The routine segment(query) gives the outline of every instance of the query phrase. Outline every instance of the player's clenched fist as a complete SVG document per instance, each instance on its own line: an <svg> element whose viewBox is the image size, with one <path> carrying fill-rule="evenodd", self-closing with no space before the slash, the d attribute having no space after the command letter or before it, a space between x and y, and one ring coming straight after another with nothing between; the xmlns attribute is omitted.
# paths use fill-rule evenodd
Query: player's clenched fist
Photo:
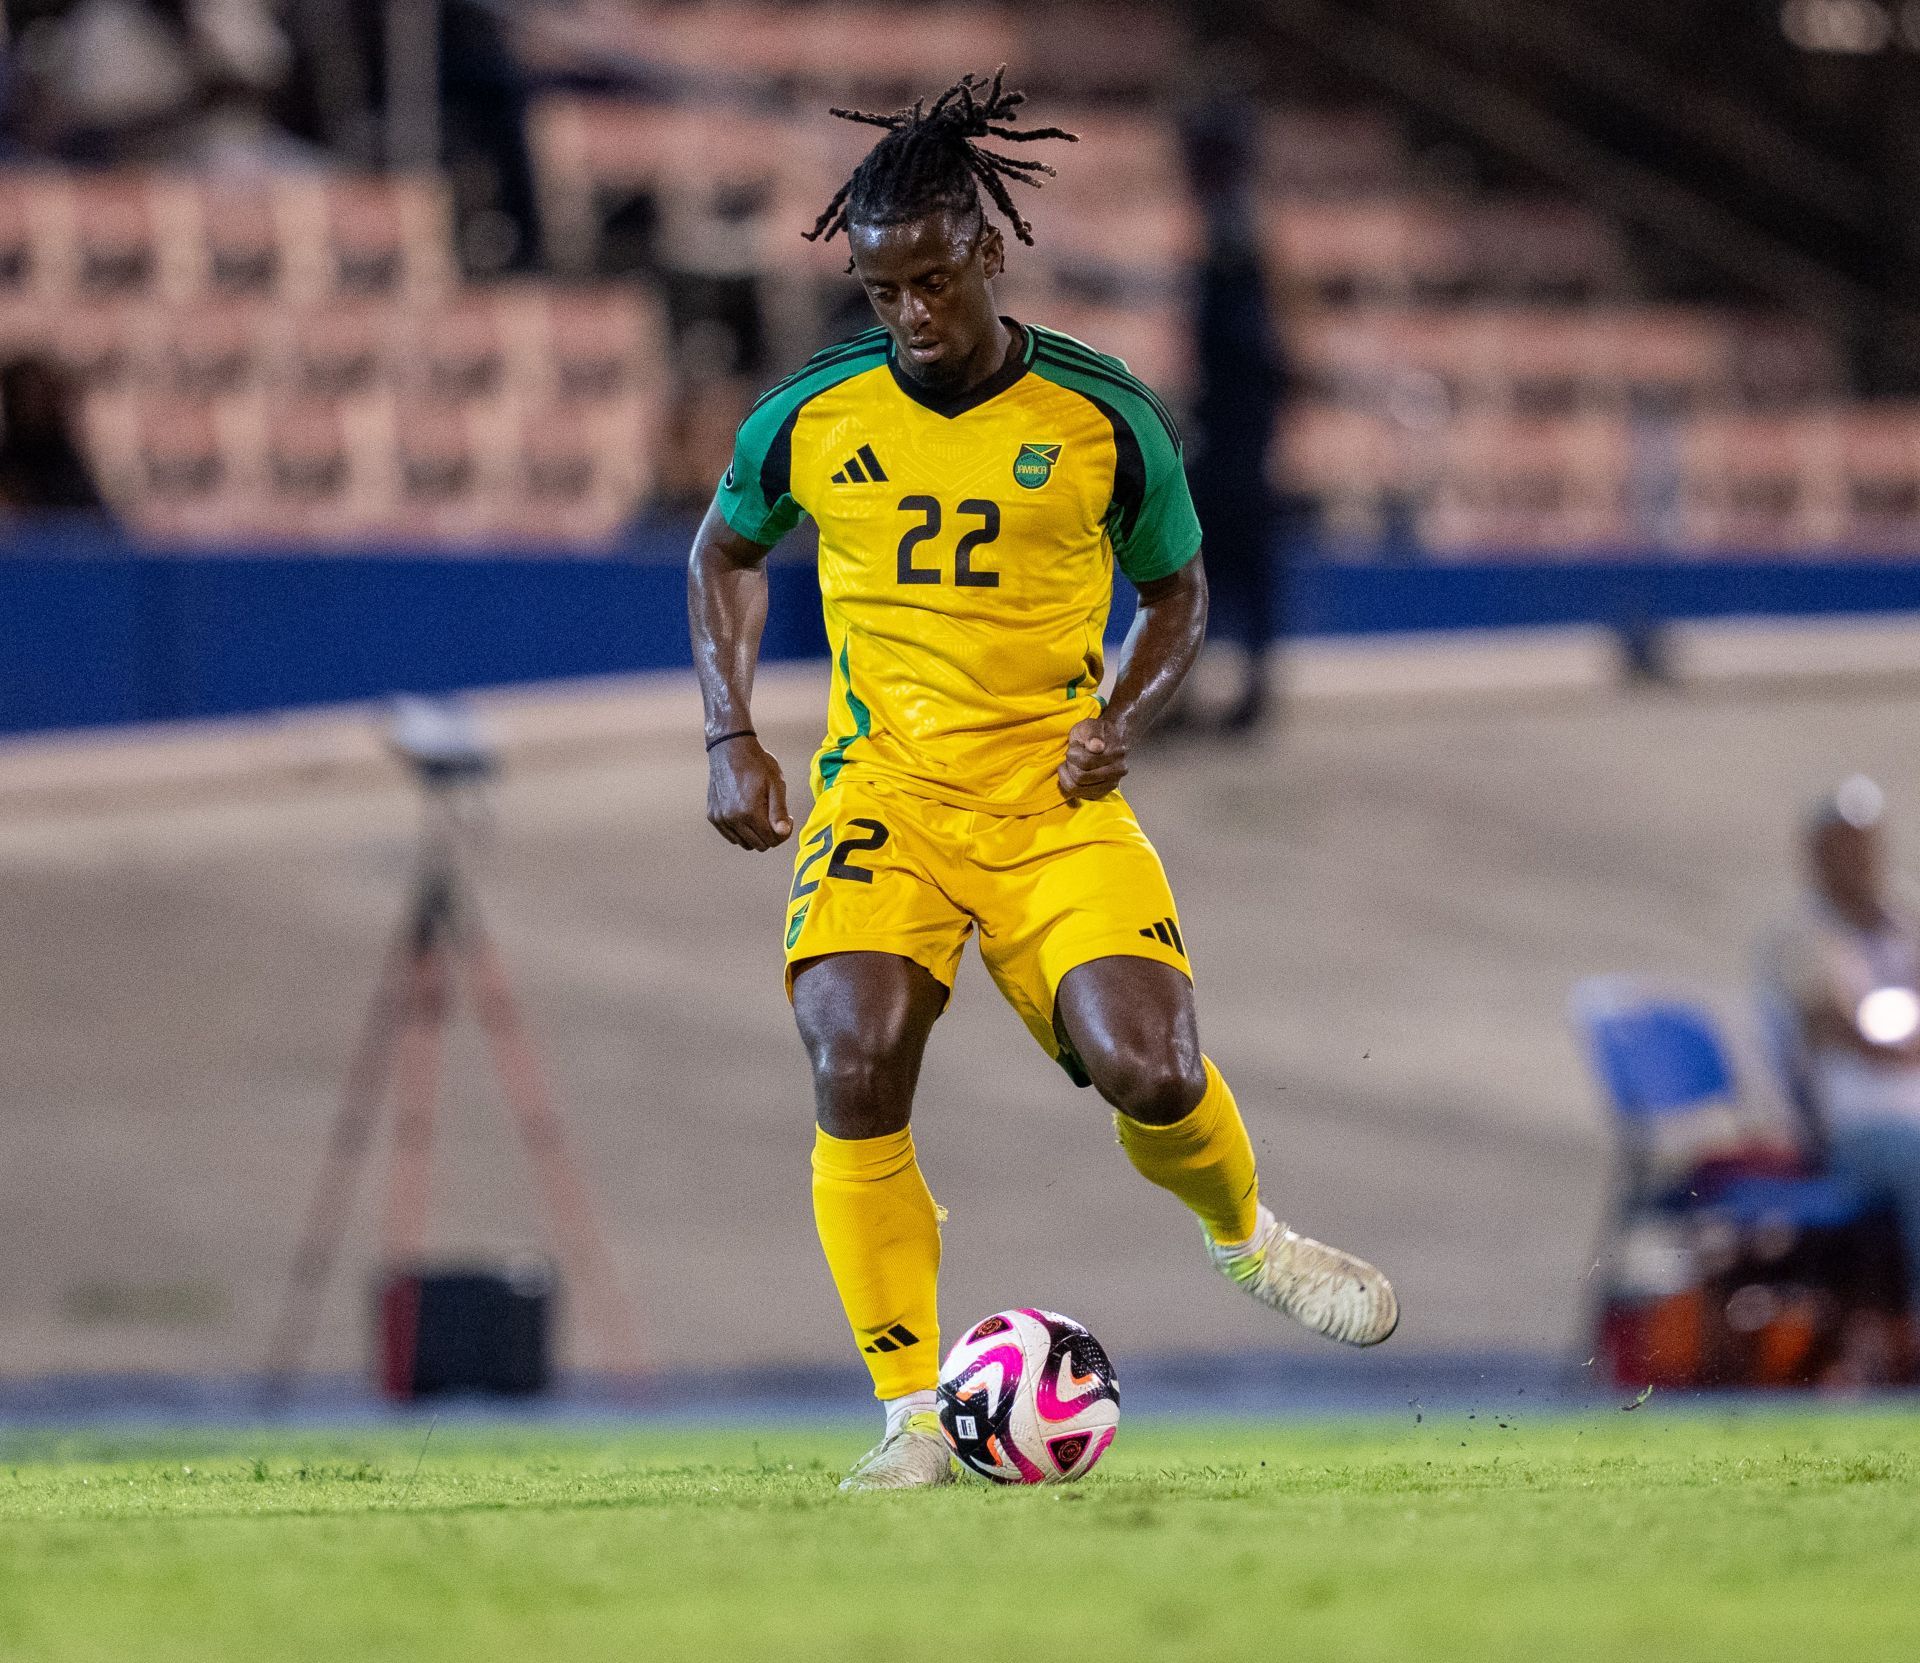
<svg viewBox="0 0 1920 1663"><path fill-rule="evenodd" d="M1127 772L1125 739L1118 729L1103 716L1078 722L1069 733L1067 756L1057 772L1060 788L1066 800L1091 800L1105 796L1115 789Z"/></svg>
<svg viewBox="0 0 1920 1663"><path fill-rule="evenodd" d="M767 851L784 841L791 833L792 823L787 811L784 779L778 763L751 734L726 739L709 752L708 820L724 838L742 848Z"/></svg>

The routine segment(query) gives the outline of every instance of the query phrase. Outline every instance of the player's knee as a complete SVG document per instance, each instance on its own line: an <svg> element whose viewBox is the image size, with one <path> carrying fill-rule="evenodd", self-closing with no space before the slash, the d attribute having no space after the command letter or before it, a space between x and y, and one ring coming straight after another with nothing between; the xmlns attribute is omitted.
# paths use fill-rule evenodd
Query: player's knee
<svg viewBox="0 0 1920 1663"><path fill-rule="evenodd" d="M809 1044L819 1124L830 1136L853 1139L884 1136L908 1124L913 1083L913 1065L898 1049L879 1044L857 1034L835 1034Z"/></svg>
<svg viewBox="0 0 1920 1663"><path fill-rule="evenodd" d="M1188 1059L1172 1046L1119 1047L1097 1057L1082 1058L1097 1090L1116 1110L1146 1125L1169 1125L1185 1117L1198 1104L1206 1089L1205 1072L1197 1057Z"/></svg>

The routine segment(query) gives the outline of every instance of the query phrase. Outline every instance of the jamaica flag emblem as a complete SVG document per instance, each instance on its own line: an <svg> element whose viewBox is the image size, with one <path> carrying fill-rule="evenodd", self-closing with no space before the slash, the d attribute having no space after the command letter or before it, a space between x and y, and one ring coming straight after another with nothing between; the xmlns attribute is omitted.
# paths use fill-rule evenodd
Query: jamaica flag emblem
<svg viewBox="0 0 1920 1663"><path fill-rule="evenodd" d="M1062 451L1062 444L1023 443L1013 463L1013 476L1016 483L1022 487L1030 490L1039 488L1047 483Z"/></svg>

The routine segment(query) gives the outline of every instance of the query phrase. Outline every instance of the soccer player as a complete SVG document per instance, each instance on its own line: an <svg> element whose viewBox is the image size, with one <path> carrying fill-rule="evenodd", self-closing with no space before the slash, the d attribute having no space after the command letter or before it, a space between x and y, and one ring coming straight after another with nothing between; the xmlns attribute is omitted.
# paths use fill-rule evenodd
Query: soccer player
<svg viewBox="0 0 1920 1663"><path fill-rule="evenodd" d="M690 553L689 610L710 762L708 819L730 843L764 852L793 832L781 768L754 734L749 699L767 602L766 554L805 515L813 518L833 671L827 736L812 765L812 809L801 829L784 925L787 989L812 1068L817 1124L812 1160L814 1217L832 1276L886 1416L885 1434L842 1487L886 1490L952 1481L937 1421L939 1212L917 1165L909 1119L924 1048L974 929L989 973L1043 1049L1112 1105L1120 1143L1138 1171L1196 1213L1214 1266L1257 1299L1337 1341L1371 1346L1393 1333L1398 1309L1388 1281L1366 1262L1288 1230L1260 1199L1253 1151L1229 1086L1200 1048L1185 940L1161 862L1118 790L1132 747L1176 692L1203 641L1207 592L1177 431L1163 403L1120 363L1065 335L998 315L991 290L1006 253L982 192L1025 244L1033 240L1006 187L1054 169L988 146L1075 135L1013 126L1024 95L1003 88L1003 71L892 115L832 112L885 130L810 234L843 233L879 326L819 354L755 405ZM1102 698L1102 642L1116 562L1140 596L1111 697Z"/></svg>

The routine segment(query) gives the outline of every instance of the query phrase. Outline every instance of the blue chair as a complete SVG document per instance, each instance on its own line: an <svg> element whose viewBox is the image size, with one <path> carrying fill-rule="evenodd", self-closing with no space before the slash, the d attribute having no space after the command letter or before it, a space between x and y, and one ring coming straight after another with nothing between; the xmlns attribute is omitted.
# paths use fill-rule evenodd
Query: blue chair
<svg viewBox="0 0 1920 1663"><path fill-rule="evenodd" d="M1628 1210L1651 1205L1690 1210L1705 1208L1739 1226L1781 1223L1797 1229L1834 1229L1856 1221L1867 1211L1864 1198L1845 1184L1823 1177L1752 1176L1735 1179L1704 1199L1691 1195L1684 1184L1659 1188L1655 1158L1663 1129L1679 1130L1682 1118L1739 1102L1737 1080L1716 1019L1703 1005L1670 993L1658 992L1629 976L1605 976L1584 981L1574 988L1569 1009L1587 1044L1590 1060L1613 1112L1626 1178L1618 1208Z"/></svg>
<svg viewBox="0 0 1920 1663"><path fill-rule="evenodd" d="M1698 1007L1669 997L1643 996L1627 978L1604 977L1581 983L1573 992L1572 1009L1576 1021L1583 1027L1597 1071L1617 1113L1630 1120L1651 1119L1734 1097L1734 1074L1711 1017Z"/></svg>
<svg viewBox="0 0 1920 1663"><path fill-rule="evenodd" d="M1650 1370L1669 1358L1690 1385L1782 1383L1749 1330L1732 1321L1739 1289L1757 1285L1819 1290L1820 1327L1789 1366L1810 1380L1840 1343L1853 1312L1898 1310L1897 1273L1889 1280L1883 1219L1854 1188L1829 1177L1742 1170L1738 1152L1740 1083L1718 1021L1702 1002L1625 976L1584 981L1573 990L1569 1009L1612 1114L1620 1161L1597 1252L1611 1273L1589 1284L1594 1355L1609 1351L1616 1369ZM1680 1342L1668 1328L1656 1343L1653 1313L1664 1309L1680 1321ZM1635 1260L1634 1243L1656 1250Z"/></svg>

